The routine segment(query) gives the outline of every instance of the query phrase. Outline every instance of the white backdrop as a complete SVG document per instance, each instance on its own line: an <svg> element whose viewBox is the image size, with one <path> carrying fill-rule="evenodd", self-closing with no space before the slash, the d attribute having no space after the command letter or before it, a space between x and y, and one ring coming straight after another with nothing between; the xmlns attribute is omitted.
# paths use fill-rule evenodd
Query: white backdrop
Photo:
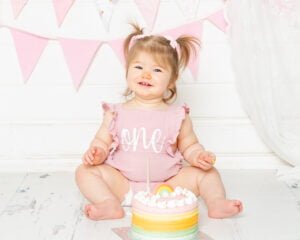
<svg viewBox="0 0 300 240"><path fill-rule="evenodd" d="M230 35L231 44L233 56L234 69L238 78L236 82L244 105L256 128L259 134L269 147L281 158L296 168L291 171L292 178L300 178L300 84L299 80L300 74L299 68L300 54L300 1L289 1L233 0L228 3L227 11L232 24Z"/></svg>
<svg viewBox="0 0 300 240"><path fill-rule="evenodd" d="M79 90L75 90L59 44L54 39L49 42L28 82L24 85L12 38L8 29L1 27L0 32L0 143L0 169L4 171L13 170L48 170L55 169L72 170L80 161L81 155L88 145L99 125L102 115L100 101L116 102L120 100L124 85L124 69L108 45L103 45L98 52ZM201 142L209 149L215 152L218 158L217 166L221 168L275 168L283 164L262 142L255 131L251 122L243 110L236 90L230 56L230 50L227 36L209 22L205 22L202 43L199 72L195 81L187 70L178 82L179 94L179 101L187 102L190 107L195 129ZM58 29L51 0L30 0L17 20L13 19L9 0L1 0L0 5L0 23L53 38L57 36L88 39L96 39L124 37L129 29L127 23L133 20L145 24L140 12L131 0L120 0L116 7L109 34L105 31L92 0L76 0L62 26ZM176 27L187 22L173 0L162 0L154 30L158 31ZM223 6L222 0L201 0L196 19L202 19Z"/></svg>

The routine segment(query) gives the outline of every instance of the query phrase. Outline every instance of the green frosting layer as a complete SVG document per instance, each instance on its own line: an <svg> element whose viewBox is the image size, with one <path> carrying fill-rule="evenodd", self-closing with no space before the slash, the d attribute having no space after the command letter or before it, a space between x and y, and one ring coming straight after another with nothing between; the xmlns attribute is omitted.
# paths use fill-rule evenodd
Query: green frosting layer
<svg viewBox="0 0 300 240"><path fill-rule="evenodd" d="M197 239L198 231L198 225L195 225L194 227L184 230L168 232L149 232L135 226L132 226L130 234L133 240L144 240L161 239L159 240L167 239L176 240L174 239L191 240Z"/></svg>

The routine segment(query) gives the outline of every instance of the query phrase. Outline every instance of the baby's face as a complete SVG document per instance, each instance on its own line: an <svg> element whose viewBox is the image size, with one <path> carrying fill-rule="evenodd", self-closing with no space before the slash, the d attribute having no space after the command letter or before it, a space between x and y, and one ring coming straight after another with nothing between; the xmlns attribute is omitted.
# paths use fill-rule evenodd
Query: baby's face
<svg viewBox="0 0 300 240"><path fill-rule="evenodd" d="M141 52L132 60L128 68L127 77L127 82L128 86L135 94L137 96L146 100L151 100L157 98L163 98L165 92L169 86L171 77L171 69L165 66L162 66L156 61L152 55L146 52Z"/></svg>

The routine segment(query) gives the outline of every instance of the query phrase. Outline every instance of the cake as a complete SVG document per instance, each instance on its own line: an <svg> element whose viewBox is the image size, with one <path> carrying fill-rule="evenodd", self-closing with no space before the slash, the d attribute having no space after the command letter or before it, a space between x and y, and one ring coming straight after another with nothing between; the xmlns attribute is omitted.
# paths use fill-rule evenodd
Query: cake
<svg viewBox="0 0 300 240"><path fill-rule="evenodd" d="M184 188L176 187L173 191L172 187L166 184L161 184L153 194L146 191L141 191L136 193L133 199L132 206L132 223L130 233L131 240L193 240L198 239L198 201L195 195L190 191Z"/></svg>

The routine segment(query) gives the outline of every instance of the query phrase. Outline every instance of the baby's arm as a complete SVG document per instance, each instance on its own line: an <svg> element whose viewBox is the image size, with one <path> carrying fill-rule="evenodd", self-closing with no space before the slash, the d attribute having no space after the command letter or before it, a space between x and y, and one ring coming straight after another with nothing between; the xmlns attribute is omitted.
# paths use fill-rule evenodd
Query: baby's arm
<svg viewBox="0 0 300 240"><path fill-rule="evenodd" d="M203 146L199 143L196 135L194 132L191 119L190 118L187 114L182 124L178 138L178 146L179 150L187 161L193 166L198 167L204 170L209 170L213 165L216 159L215 154L205 150Z"/></svg>
<svg viewBox="0 0 300 240"><path fill-rule="evenodd" d="M91 143L89 148L85 153L83 156L83 161L85 164L96 165L102 164L106 159L108 155L109 151L109 148L112 142L112 137L109 131L109 127L111 122L113 119L115 113L109 112L111 111L106 111L104 114L103 121L100 127Z"/></svg>

